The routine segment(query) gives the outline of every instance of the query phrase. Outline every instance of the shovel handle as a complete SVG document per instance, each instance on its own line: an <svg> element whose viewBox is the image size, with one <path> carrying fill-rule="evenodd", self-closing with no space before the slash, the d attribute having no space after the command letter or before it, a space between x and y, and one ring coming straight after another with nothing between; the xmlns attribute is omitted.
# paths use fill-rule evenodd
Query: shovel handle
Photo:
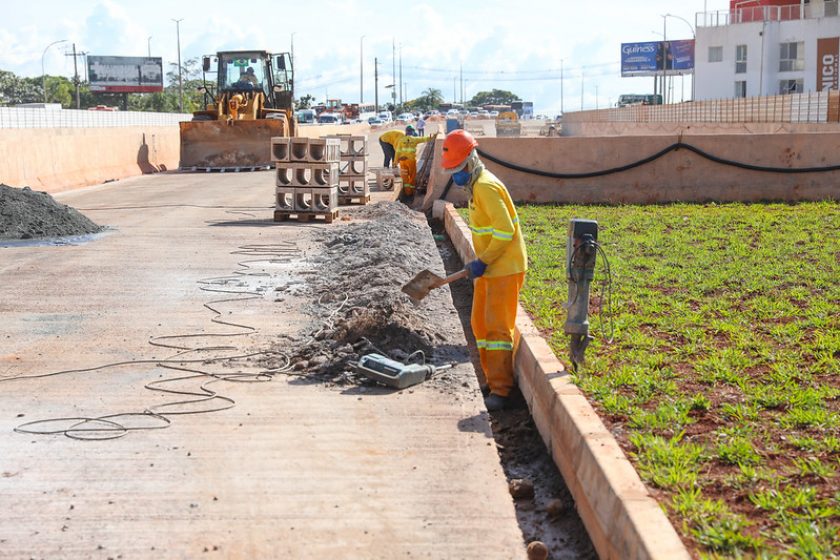
<svg viewBox="0 0 840 560"><path fill-rule="evenodd" d="M466 268L458 272L452 274L442 279L437 285L437 287L443 286L460 279L465 278L469 275L469 270Z"/></svg>

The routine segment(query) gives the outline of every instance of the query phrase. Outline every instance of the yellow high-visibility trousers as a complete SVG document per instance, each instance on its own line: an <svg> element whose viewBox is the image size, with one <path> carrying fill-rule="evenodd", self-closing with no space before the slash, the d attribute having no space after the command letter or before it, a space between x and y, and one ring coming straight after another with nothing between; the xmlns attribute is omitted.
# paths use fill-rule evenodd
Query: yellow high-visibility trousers
<svg viewBox="0 0 840 560"><path fill-rule="evenodd" d="M404 190L407 195L413 194L415 185L416 171L416 159L407 157L402 157L399 162L400 168L400 174L402 179Z"/></svg>
<svg viewBox="0 0 840 560"><path fill-rule="evenodd" d="M524 282L525 272L498 277L480 277L475 280L471 324L477 343L481 364L491 392L503 397L507 397L514 385L513 359L515 324L519 294Z"/></svg>

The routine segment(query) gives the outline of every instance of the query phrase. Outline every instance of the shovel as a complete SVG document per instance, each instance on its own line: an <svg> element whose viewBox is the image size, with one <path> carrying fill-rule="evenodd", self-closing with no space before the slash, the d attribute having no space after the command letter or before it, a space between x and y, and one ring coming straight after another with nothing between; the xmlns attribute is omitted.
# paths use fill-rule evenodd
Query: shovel
<svg viewBox="0 0 840 560"><path fill-rule="evenodd" d="M416 303L425 298L432 289L440 287L465 277L469 276L469 270L465 269L443 278L426 269L420 272L400 290L405 293Z"/></svg>

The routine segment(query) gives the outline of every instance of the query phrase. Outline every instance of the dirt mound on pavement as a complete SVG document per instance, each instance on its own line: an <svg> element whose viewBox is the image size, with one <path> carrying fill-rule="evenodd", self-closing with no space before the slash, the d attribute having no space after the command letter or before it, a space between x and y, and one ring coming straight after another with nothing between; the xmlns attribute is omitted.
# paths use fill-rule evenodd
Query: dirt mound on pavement
<svg viewBox="0 0 840 560"><path fill-rule="evenodd" d="M348 212L354 221L338 229L326 231L323 240L324 251L311 259L317 270L317 277L309 283L315 303L311 312L318 316L317 325L305 338L305 342L294 351L294 368L325 376L333 381L360 381L352 372L352 366L362 355L373 352L384 353L397 360L404 360L415 351L422 351L428 361L439 365L446 362L463 362L469 360L459 323L450 319L454 312L447 290L435 290L417 307L399 289L418 272L427 268L438 274L444 274L441 260L424 217L399 203L380 203Z"/></svg>
<svg viewBox="0 0 840 560"><path fill-rule="evenodd" d="M20 189L0 184L0 239L24 239L81 235L99 232L102 228L71 207L58 203L47 193L34 191L27 187Z"/></svg>

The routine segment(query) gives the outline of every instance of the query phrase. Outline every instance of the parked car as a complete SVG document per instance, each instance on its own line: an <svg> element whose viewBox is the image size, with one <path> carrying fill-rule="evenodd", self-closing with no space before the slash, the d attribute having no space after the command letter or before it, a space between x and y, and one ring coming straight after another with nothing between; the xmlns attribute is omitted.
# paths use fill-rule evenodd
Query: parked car
<svg viewBox="0 0 840 560"><path fill-rule="evenodd" d="M384 124L384 121L377 116L375 117L370 117L368 120L368 124L373 125L377 125Z"/></svg>
<svg viewBox="0 0 840 560"><path fill-rule="evenodd" d="M298 123L303 124L310 124L316 122L316 114L314 110L310 109L302 109L297 112Z"/></svg>
<svg viewBox="0 0 840 560"><path fill-rule="evenodd" d="M323 113L318 116L318 124L343 124L343 119L340 115L332 113Z"/></svg>
<svg viewBox="0 0 840 560"><path fill-rule="evenodd" d="M446 114L446 117L451 118L456 118L460 116L460 113L458 109L449 109Z"/></svg>
<svg viewBox="0 0 840 560"><path fill-rule="evenodd" d="M396 120L400 122L409 123L413 122L415 119L414 115L410 113L403 113L399 115L398 115Z"/></svg>
<svg viewBox="0 0 840 560"><path fill-rule="evenodd" d="M382 120L384 123L388 123L392 122L392 115L390 111L383 111L379 113L378 118Z"/></svg>
<svg viewBox="0 0 840 560"><path fill-rule="evenodd" d="M489 112L489 116L494 118L499 116L499 111L495 110L493 110Z"/></svg>

